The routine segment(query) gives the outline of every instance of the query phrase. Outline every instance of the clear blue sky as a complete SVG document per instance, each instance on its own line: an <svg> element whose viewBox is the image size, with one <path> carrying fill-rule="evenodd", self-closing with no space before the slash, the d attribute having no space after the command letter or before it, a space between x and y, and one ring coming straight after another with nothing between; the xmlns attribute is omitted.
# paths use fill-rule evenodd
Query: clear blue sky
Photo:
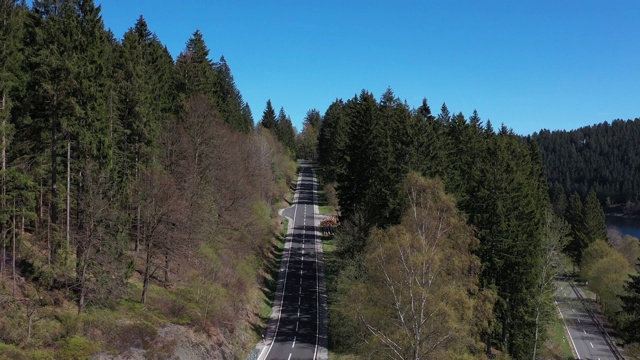
<svg viewBox="0 0 640 360"><path fill-rule="evenodd" d="M282 106L298 129L308 109L317 108L322 114L336 98L349 99L365 88L378 97L389 87L412 107L418 107L425 96L436 114L444 101L452 112L462 112L468 117L475 108L483 120L490 119L496 128L502 122L519 134L528 134L541 129L570 129L620 118L624 119L640 117L640 1L601 0L469 1L404 1L292 0L283 1L205 0L95 0L101 5L104 23L120 40L141 14L175 58L196 29L201 29L214 61L224 54L245 101L250 104L256 122L261 118L267 99L271 99L276 111Z"/></svg>

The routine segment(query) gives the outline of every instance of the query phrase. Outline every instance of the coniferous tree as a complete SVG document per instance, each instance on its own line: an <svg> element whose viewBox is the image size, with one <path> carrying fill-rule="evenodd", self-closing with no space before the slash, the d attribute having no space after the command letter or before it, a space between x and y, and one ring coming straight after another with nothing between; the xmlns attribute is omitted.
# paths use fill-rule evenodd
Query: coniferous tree
<svg viewBox="0 0 640 360"><path fill-rule="evenodd" d="M607 233L605 219L605 215L600 203L594 190L591 190L588 194L583 207L584 215L585 229L584 229L587 240L589 244L597 240L607 240Z"/></svg>
<svg viewBox="0 0 640 360"><path fill-rule="evenodd" d="M584 217L584 209L583 204L577 192L573 193L568 202L565 217L571 228L570 235L570 239L564 251L571 257L575 265L580 265L582 252L588 247L588 241L586 233L585 235L586 223Z"/></svg>
<svg viewBox="0 0 640 360"><path fill-rule="evenodd" d="M347 126L348 120L345 114L345 103L341 100L337 100L329 106L324 115L322 124L320 128L318 142L318 161L320 165L325 183L329 184L336 181L340 173L344 172L346 160L344 156L345 147L348 141L347 134Z"/></svg>
<svg viewBox="0 0 640 360"><path fill-rule="evenodd" d="M1 250L3 254L0 267L0 277L4 274L6 243L7 234L9 227L10 213L8 203L9 199L8 192L8 171L13 167L9 160L9 153L18 111L13 111L15 105L24 95L27 74L24 70L24 34L27 11L26 5L17 1L1 1L0 6L0 41L2 45L0 49L0 112L1 162L0 175L1 179L0 208L0 229L2 240Z"/></svg>
<svg viewBox="0 0 640 360"><path fill-rule="evenodd" d="M550 189L550 198L553 211L555 215L560 217L564 217L566 210L567 206L567 202L566 193L564 189L560 184L556 182Z"/></svg>
<svg viewBox="0 0 640 360"><path fill-rule="evenodd" d="M63 245L56 236L56 228L63 226L68 230L69 224L60 222L61 195L65 186L60 177L65 166L60 161L65 158L61 155L70 151L70 134L81 110L78 104L79 100L80 62L76 47L80 41L80 18L74 2L70 0L43 0L33 2L33 29L30 37L33 42L30 66L33 70L29 87L31 92L32 106L31 116L35 123L30 132L39 132L43 138L45 130L50 134L44 145L49 147L50 160L48 164L42 162L49 175L48 184L50 188L49 202L49 217L53 232L53 245L50 249L53 256ZM44 154L39 148L40 142L32 150L32 154ZM67 243L70 237L67 231Z"/></svg>
<svg viewBox="0 0 640 360"><path fill-rule="evenodd" d="M217 86L216 93L216 105L219 112L225 122L230 125L232 129L247 133L253 126L253 122L248 122L249 118L243 115L243 110L244 102L240 93L237 88L229 67L223 55L219 62L215 64L214 68L216 73Z"/></svg>
<svg viewBox="0 0 640 360"><path fill-rule="evenodd" d="M625 338L628 342L635 342L640 343L640 257L636 266L637 274L630 274L629 278L624 287L626 294L619 296L622 301L622 306L625 318L625 323L623 327Z"/></svg>
<svg viewBox="0 0 640 360"><path fill-rule="evenodd" d="M275 133L278 126L275 111L272 105L270 100L268 100L260 123L265 128L270 130Z"/></svg>
<svg viewBox="0 0 640 360"><path fill-rule="evenodd" d="M209 58L209 50L205 43L202 33L197 29L192 36L187 42L185 50L178 56L176 63L176 68L178 80L178 86L185 99L195 95L204 95L213 100L216 94L217 75L213 68L213 64Z"/></svg>
<svg viewBox="0 0 640 360"><path fill-rule="evenodd" d="M285 113L284 108L281 108L276 119L276 136L285 147L295 156L295 130L293 127L290 117Z"/></svg>

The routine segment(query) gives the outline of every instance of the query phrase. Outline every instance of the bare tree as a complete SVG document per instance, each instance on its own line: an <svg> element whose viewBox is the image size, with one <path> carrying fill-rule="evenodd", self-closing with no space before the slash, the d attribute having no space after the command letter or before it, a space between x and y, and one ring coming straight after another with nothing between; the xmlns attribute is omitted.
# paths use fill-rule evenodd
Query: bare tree
<svg viewBox="0 0 640 360"><path fill-rule="evenodd" d="M158 169L151 169L144 172L138 185L138 190L141 201L141 214L142 236L144 240L146 251L141 302L145 304L151 278L157 269L165 265L167 256L172 257L179 257L186 245L187 238L184 233L184 226L186 222L186 205L179 192L176 183L170 176Z"/></svg>
<svg viewBox="0 0 640 360"><path fill-rule="evenodd" d="M78 222L74 239L76 246L76 284L78 296L78 313L82 313L89 302L103 302L119 297L127 285L125 279L127 261L125 253L126 243L118 237L117 212L111 185L106 174L94 164L90 163L83 167L82 178L84 188L78 200L82 205L82 217Z"/></svg>

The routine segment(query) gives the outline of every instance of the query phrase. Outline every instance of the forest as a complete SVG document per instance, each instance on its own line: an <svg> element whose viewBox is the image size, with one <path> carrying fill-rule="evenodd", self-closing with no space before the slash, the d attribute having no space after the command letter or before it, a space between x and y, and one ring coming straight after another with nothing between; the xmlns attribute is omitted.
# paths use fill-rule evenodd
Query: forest
<svg viewBox="0 0 640 360"><path fill-rule="evenodd" d="M553 301L555 268L564 258L599 291L600 301L628 342L640 342L640 285L638 241L606 234L602 204L620 207L630 214L637 211L637 142L630 141L640 121L616 121L568 132L543 132L522 138L503 125L496 128L474 111L470 116L450 111L445 103L435 115L426 98L414 109L389 89L378 98L366 90L348 99L337 99L324 112L309 110L299 133L284 110L268 100L258 122L242 96L224 56L213 62L202 33L196 29L175 60L141 16L120 39L105 27L98 6L91 0L35 0L29 6L22 0L1 1L0 112L1 162L0 227L0 358L22 359L85 358L95 354L166 358L188 345L223 358L244 358L259 339L269 316L278 251L286 225L277 216L277 209L287 205L296 175L295 158L316 160L327 203L339 209L340 225L335 234L339 270L329 285L331 350L361 357L422 358L533 358L546 356L547 328L557 316Z"/></svg>
<svg viewBox="0 0 640 360"><path fill-rule="evenodd" d="M2 260L0 268L0 358L84 358L94 353L119 354L136 347L151 357L164 358L181 345L160 337L159 329L172 330L171 324L188 327L179 331L197 338L197 332L208 334L207 351L239 358L254 346L263 322L257 315L263 306L265 272L273 258L273 239L278 227L276 210L295 178L295 131L283 109L277 117L269 101L265 114L277 121L275 128L256 127L249 105L244 102L224 57L212 62L202 33L195 31L175 61L142 17L119 39L104 27L99 8L90 0L35 0L30 8L23 1L1 1L0 109L2 146L0 224Z"/></svg>
<svg viewBox="0 0 640 360"><path fill-rule="evenodd" d="M549 182L552 187L557 187L556 192L564 192L567 197L576 192L584 199L590 190L594 190L600 202L609 212L631 216L638 216L640 208L640 147L638 139L640 139L640 117L633 120L615 120L568 131L564 130L558 131L543 130L530 136L540 145Z"/></svg>
<svg viewBox="0 0 640 360"><path fill-rule="evenodd" d="M553 357L546 347L547 329L553 322L557 313L553 304L554 280L560 264L566 261L585 279L596 281L592 288L602 294L600 302L630 342L636 341L639 299L634 264L639 256L637 240L617 238L608 243L604 212L595 191L586 192L582 197L575 192L568 201L564 191L559 195L547 176L545 156L535 137L522 138L503 125L496 130L489 120L484 124L476 110L467 118L461 113L451 113L445 103L435 116L425 98L419 108L411 108L389 89L378 99L365 90L348 100L337 99L325 112L319 132L317 155L327 196L339 205L342 223L335 236L339 260L337 280L329 286L331 344L336 351L359 354L363 357L414 358L476 358L501 356L515 359ZM625 266L613 266L626 252Z"/></svg>

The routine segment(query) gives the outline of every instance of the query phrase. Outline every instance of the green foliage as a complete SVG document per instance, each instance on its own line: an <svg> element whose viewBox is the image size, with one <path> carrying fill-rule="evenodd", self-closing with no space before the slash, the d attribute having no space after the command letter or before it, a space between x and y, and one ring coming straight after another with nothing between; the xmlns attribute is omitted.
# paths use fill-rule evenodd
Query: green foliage
<svg viewBox="0 0 640 360"><path fill-rule="evenodd" d="M260 123L263 127L270 130L275 133L278 126L278 121L277 123L275 111L272 105L270 100L268 100Z"/></svg>
<svg viewBox="0 0 640 360"><path fill-rule="evenodd" d="M630 274L624 285L624 293L620 295L620 300L622 301L623 321L622 328L625 338L629 342L635 342L640 344L640 256L635 269L636 274Z"/></svg>
<svg viewBox="0 0 640 360"><path fill-rule="evenodd" d="M581 276L589 282L589 286L598 296L598 300L602 304L605 314L610 318L615 320L622 307L622 303L619 297L623 292L624 283L628 276L633 270L621 254L616 251L607 243L601 240L595 240L584 252L583 259L581 265Z"/></svg>
<svg viewBox="0 0 640 360"><path fill-rule="evenodd" d="M607 233L605 221L605 215L595 191L591 190L588 194L584 204L584 212L585 232L587 237L587 241L591 243L596 240L603 240L607 239Z"/></svg>
<svg viewBox="0 0 640 360"><path fill-rule="evenodd" d="M345 283L338 286L339 296L336 307L344 324L332 326L337 333L343 343L351 344L363 338L368 345L361 349L363 355L374 353L376 358L390 357L395 358L457 358L476 345L472 335L475 329L473 322L477 287L478 258L470 253L476 241L464 219L457 211L453 199L444 193L444 186L437 181L424 179L415 173L409 175L403 186L403 193L410 204L401 224L382 230L374 229L368 239L361 267L362 275L342 275ZM438 230L446 228L446 233Z"/></svg>
<svg viewBox="0 0 640 360"><path fill-rule="evenodd" d="M570 256L576 265L581 264L582 253L589 245L586 232L585 234L586 224L584 216L584 207L579 195L574 192L570 198L566 210L565 218L570 225L571 229L570 233L571 239L565 249L566 253Z"/></svg>
<svg viewBox="0 0 640 360"><path fill-rule="evenodd" d="M75 360L83 360L88 359L95 353L99 350L99 346L94 342L82 336L75 336L68 339L64 345L57 353L57 357L64 359Z"/></svg>
<svg viewBox="0 0 640 360"><path fill-rule="evenodd" d="M544 324L548 316L549 298L543 296L539 302L533 301L541 283L547 284L548 276L544 275L542 243L545 213L549 201L540 152L535 142L522 140L503 126L496 135L489 121L484 128L477 111L467 120L461 113L452 115L444 103L438 116L433 116L426 99L418 109L412 111L388 89L378 102L366 91L346 102L337 99L327 110L319 133L318 156L325 182L336 181L342 224L336 236L338 251L344 259L360 262L372 229L389 227L399 223L406 204L399 186L402 178L412 169L423 175L443 179L447 192L455 195L459 208L468 215L468 221L477 231L479 245L474 251L481 261L480 286L484 289L495 289L498 299L494 310L497 320L477 331L476 338L497 346L517 358L530 357L536 344L536 324Z"/></svg>
<svg viewBox="0 0 640 360"><path fill-rule="evenodd" d="M303 122L303 128L301 132L296 135L296 149L297 157L301 159L312 160L316 160L317 156L317 152L319 132L323 120L318 110L313 109L308 111Z"/></svg>
<svg viewBox="0 0 640 360"><path fill-rule="evenodd" d="M296 148L295 138L296 132L293 126L290 118L285 112L283 108L281 108L276 119L276 124L275 133L280 142L283 144L285 148L289 150L291 154L295 154ZM265 112L268 110L266 108Z"/></svg>
<svg viewBox="0 0 640 360"><path fill-rule="evenodd" d="M35 286L41 294L55 293L55 299L33 308L29 322L19 302L3 309L0 338L19 347L62 347L59 358L86 358L93 350L81 333L104 339L109 350L126 351L109 339L110 334L139 332L143 338L166 320L210 329L224 323L229 333L237 334L243 322L228 314L249 314L255 306L256 283L275 213L272 206L286 193L295 176L295 166L288 156L295 151L295 131L288 116L282 116L282 128L287 147L268 134L254 132L250 106L244 102L225 58L213 63L202 33L196 30L175 62L168 51L141 16L120 40L104 27L100 7L92 0L35 0L29 9L25 1L2 1L0 5L0 142L2 149L0 227L6 258L17 260L18 280L16 297ZM140 291L138 272L144 274L147 285L151 284L153 303L143 308L123 304L123 300ZM9 357L38 358L36 353L20 351ZM69 314L68 300L76 303L79 316ZM129 328L119 323L120 317L136 319ZM200 297L182 299L176 294L190 293L190 289ZM158 357L170 356L169 347L156 351ZM14 234L18 251L11 255ZM54 317L49 302L56 303ZM94 313L102 308L100 320ZM121 338L115 340L134 347Z"/></svg>
<svg viewBox="0 0 640 360"><path fill-rule="evenodd" d="M569 131L564 130L556 131L543 130L532 136L540 144L550 184L558 183L570 194L576 192L584 199L590 189L595 191L600 202L604 204L607 197L611 205L619 205L619 211L628 200L631 204L630 210L634 211L640 192L640 171L638 154L640 154L640 118L632 120L616 120Z"/></svg>

